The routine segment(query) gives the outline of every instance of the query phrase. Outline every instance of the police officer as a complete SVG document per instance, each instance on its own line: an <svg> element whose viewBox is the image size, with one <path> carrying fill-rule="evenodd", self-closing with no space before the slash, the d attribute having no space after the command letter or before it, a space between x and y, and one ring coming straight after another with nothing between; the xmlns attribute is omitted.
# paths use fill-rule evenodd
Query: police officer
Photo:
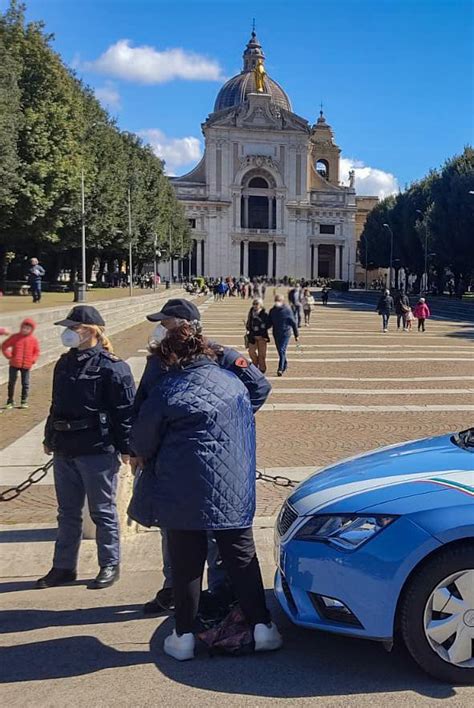
<svg viewBox="0 0 474 708"><path fill-rule="evenodd" d="M65 328L61 335L62 344L70 350L61 356L55 367L53 381L52 402L45 429L44 447L46 454L54 454L54 477L58 506L58 530L52 569L36 583L41 589L75 581L78 556L82 532L82 511L87 496L91 517L97 528L96 536L100 571L93 584L96 589L112 585L119 577L120 548L119 543L119 530L116 506L116 490L120 464L119 452L123 463L129 462L129 438L135 390L134 381L129 366L113 353L111 345L104 333L104 320L96 309L90 306L75 306L66 319L55 323Z"/></svg>
<svg viewBox="0 0 474 708"><path fill-rule="evenodd" d="M217 363L223 368L233 372L247 388L254 414L266 402L271 390L271 385L262 373L239 352L231 348L212 342L212 346L217 355ZM146 316L149 321L159 323L150 339L151 348L157 345L166 333L166 328L162 325L181 319L199 323L201 316L199 309L191 302L184 299L176 298L168 301L160 312ZM166 535L162 534L163 571L165 578L164 587L158 591L155 598L144 605L145 614L155 614L173 607L173 596L171 584L171 569ZM157 378L166 373L157 355L149 357L136 394L134 409L134 414L138 415L141 406L157 382ZM209 571L208 584L214 595L225 595L227 579L218 555L214 539L210 537L208 560Z"/></svg>

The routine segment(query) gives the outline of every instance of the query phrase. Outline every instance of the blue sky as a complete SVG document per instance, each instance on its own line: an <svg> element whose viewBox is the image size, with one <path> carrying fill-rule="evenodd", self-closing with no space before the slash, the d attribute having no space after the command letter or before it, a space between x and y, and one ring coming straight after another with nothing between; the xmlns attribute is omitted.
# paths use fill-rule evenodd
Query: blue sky
<svg viewBox="0 0 474 708"><path fill-rule="evenodd" d="M123 129L146 133L156 150L166 157L169 171L180 175L197 162L202 146L200 124L210 112L223 79L241 71L241 55L250 34L253 16L266 56L266 71L288 92L295 112L314 123L321 103L345 158L345 171L356 160L359 186L366 192L389 192L418 178L473 141L473 58L474 34L472 0L308 0L248 2L244 0L27 0L28 18L45 20L47 30L55 34L54 47L96 91ZM5 9L7 0L0 0L0 8Z"/></svg>

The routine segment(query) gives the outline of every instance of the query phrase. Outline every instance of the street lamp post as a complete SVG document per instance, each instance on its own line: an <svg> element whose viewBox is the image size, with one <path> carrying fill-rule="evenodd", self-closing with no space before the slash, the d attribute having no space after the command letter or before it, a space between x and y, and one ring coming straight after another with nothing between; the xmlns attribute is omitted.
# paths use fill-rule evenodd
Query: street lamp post
<svg viewBox="0 0 474 708"><path fill-rule="evenodd" d="M85 302L86 300L87 283L86 272L86 236L85 213L85 186L84 169L82 166L81 171L81 282L78 283L77 288L77 302Z"/></svg>
<svg viewBox="0 0 474 708"><path fill-rule="evenodd" d="M172 281L173 262L172 251L172 241L171 224L169 227L169 282L171 287Z"/></svg>
<svg viewBox="0 0 474 708"><path fill-rule="evenodd" d="M393 252L393 232L389 224L385 223L384 222L383 227L386 228L390 233L390 251L389 270L388 289L392 288L391 287L392 279L392 274Z"/></svg>
<svg viewBox="0 0 474 708"><path fill-rule="evenodd" d="M132 243L132 226L131 203L131 190L128 186L128 224L129 246L129 295L132 296L133 294L133 276Z"/></svg>
<svg viewBox="0 0 474 708"><path fill-rule="evenodd" d="M157 270L157 241L158 237L156 233L154 235L153 260L153 288L154 292L156 292Z"/></svg>

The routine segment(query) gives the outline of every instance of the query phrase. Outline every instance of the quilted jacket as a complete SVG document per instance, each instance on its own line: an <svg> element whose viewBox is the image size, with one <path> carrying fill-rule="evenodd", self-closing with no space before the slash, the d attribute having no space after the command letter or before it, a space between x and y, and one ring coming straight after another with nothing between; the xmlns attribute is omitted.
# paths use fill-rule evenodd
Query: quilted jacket
<svg viewBox="0 0 474 708"><path fill-rule="evenodd" d="M4 355L9 361L10 366L21 369L31 369L39 358L40 352L39 343L37 339L32 333L28 335L24 335L19 332L12 335L2 343L2 351ZM29 318L25 318L21 324L30 326L33 332L36 326L35 322Z"/></svg>
<svg viewBox="0 0 474 708"><path fill-rule="evenodd" d="M144 467L136 482L128 513L134 519L144 526L158 526L165 529L200 530L245 528L251 526L255 512L256 446L254 417L247 389L235 375L223 369L210 359L200 359L180 370L172 370L158 379L158 383L141 406L131 432L131 446L135 453L146 460Z"/></svg>

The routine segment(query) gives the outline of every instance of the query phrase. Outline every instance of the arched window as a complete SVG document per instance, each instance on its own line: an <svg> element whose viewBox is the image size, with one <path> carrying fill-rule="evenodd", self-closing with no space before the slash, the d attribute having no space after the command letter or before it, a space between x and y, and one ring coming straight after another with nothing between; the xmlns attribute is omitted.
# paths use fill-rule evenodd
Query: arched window
<svg viewBox="0 0 474 708"><path fill-rule="evenodd" d="M321 159L316 161L316 170L320 176L327 180L329 180L329 165L327 161L323 159Z"/></svg>
<svg viewBox="0 0 474 708"><path fill-rule="evenodd" d="M254 177L249 181L248 186L250 188L262 188L267 189L269 185L268 184L266 180L262 177Z"/></svg>

